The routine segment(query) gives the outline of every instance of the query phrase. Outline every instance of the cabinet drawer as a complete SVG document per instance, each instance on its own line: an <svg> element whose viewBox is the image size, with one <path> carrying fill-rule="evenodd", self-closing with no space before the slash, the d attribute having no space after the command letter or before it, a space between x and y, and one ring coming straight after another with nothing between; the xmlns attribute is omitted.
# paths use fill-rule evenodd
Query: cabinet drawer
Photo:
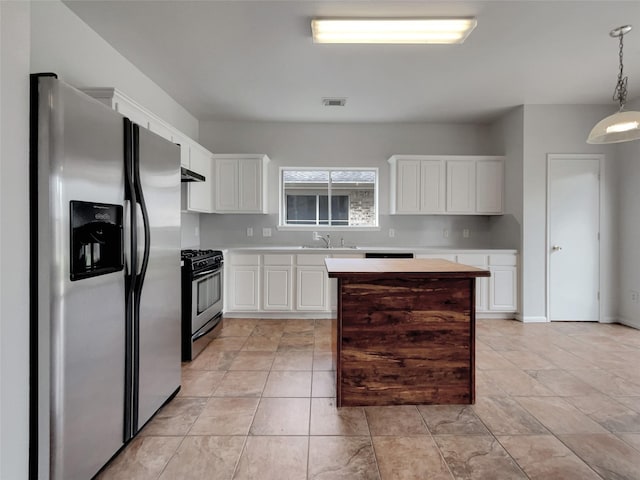
<svg viewBox="0 0 640 480"><path fill-rule="evenodd" d="M487 255L479 254L462 254L457 256L457 262L463 264L473 266L482 266L487 265Z"/></svg>
<svg viewBox="0 0 640 480"><path fill-rule="evenodd" d="M293 263L293 255L279 254L267 254L263 256L263 261L265 266L291 266Z"/></svg>
<svg viewBox="0 0 640 480"><path fill-rule="evenodd" d="M325 254L298 254L296 259L297 261L297 265L312 266L325 266L324 260L329 256Z"/></svg>
<svg viewBox="0 0 640 480"><path fill-rule="evenodd" d="M231 265L249 265L260 266L260 255L246 254L241 254L239 255L233 255L231 258Z"/></svg>
<svg viewBox="0 0 640 480"><path fill-rule="evenodd" d="M517 256L512 254L493 254L489 256L489 265L496 266L513 266L517 265Z"/></svg>

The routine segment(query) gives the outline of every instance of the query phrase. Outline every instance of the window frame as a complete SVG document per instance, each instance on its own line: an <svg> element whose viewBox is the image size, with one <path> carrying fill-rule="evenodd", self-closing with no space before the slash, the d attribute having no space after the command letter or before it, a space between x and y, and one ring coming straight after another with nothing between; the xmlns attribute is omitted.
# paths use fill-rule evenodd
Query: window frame
<svg viewBox="0 0 640 480"><path fill-rule="evenodd" d="M303 167L295 166L284 166L279 168L278 179L279 177L278 188L279 216L277 230L304 231L380 231L379 220L380 215L379 208L379 169L376 167L341 167L307 166ZM369 225L365 226L359 225L288 225L285 223L286 219L286 196L284 191L283 172L287 170L310 171L328 171L331 179L331 172L336 171L375 171L374 194L375 218L375 225ZM331 196L331 183L329 180L329 185L327 190L329 198Z"/></svg>

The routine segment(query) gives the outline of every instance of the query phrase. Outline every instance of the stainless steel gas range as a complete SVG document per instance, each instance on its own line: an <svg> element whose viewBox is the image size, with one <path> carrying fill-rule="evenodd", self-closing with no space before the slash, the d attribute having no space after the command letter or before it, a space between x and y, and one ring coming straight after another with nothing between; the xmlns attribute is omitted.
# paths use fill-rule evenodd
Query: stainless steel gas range
<svg viewBox="0 0 640 480"><path fill-rule="evenodd" d="M223 307L223 265L224 261L222 252L217 250L182 250L181 256L183 261L182 272L182 361L191 361L206 347L219 329L215 327L221 323Z"/></svg>

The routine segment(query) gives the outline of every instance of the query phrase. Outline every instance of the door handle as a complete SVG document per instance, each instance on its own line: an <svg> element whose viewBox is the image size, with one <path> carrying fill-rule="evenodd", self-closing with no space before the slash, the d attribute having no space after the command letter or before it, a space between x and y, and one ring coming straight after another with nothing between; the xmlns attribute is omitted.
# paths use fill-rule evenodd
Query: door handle
<svg viewBox="0 0 640 480"><path fill-rule="evenodd" d="M553 251L558 251L562 250L562 247L557 245L554 245L552 248Z"/></svg>

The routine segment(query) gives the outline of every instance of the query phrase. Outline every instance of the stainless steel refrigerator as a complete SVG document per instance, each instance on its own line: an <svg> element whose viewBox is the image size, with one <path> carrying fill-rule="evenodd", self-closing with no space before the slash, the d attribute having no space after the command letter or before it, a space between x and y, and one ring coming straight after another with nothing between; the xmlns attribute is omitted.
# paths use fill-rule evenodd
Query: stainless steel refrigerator
<svg viewBox="0 0 640 480"><path fill-rule="evenodd" d="M82 480L91 479L112 456L141 429L159 408L180 388L180 147L135 124L119 114L49 74L38 74L31 77L31 334L30 477L39 479Z"/></svg>

